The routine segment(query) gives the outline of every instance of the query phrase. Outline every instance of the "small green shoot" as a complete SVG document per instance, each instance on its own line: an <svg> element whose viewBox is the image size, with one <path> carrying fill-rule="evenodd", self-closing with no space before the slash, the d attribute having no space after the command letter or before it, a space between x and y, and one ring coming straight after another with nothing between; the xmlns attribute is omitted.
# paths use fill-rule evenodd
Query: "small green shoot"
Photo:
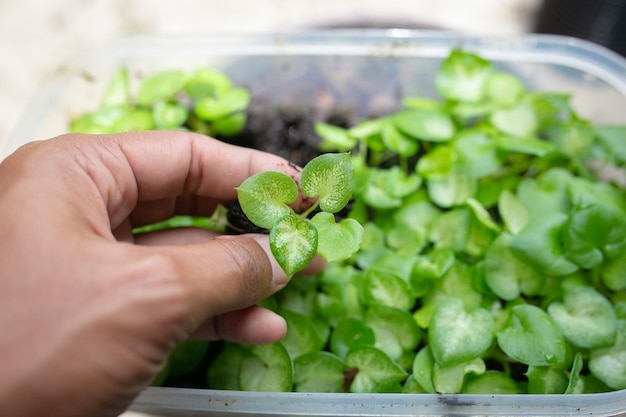
<svg viewBox="0 0 626 417"><path fill-rule="evenodd" d="M297 213L288 205L295 202L298 197L298 187L294 180L286 174L275 171L268 171L257 174L247 179L237 188L238 198L243 211L253 224L270 230L270 244L272 252L284 271L290 276L302 269L318 254L329 261L338 261L346 259L356 253L360 245L363 231L362 227L355 219L347 218L336 223L333 214L339 212L350 200L353 190L353 168L350 155L346 153L323 154L311 161L302 169L300 186L303 194L307 197L315 199L315 203L303 213ZM320 211L309 220L308 216L319 207Z"/></svg>

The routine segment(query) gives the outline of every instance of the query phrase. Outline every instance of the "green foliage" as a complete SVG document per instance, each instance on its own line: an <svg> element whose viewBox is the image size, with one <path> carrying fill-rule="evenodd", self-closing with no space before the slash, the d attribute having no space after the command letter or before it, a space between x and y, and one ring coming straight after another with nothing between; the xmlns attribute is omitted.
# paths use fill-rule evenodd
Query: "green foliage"
<svg viewBox="0 0 626 417"><path fill-rule="evenodd" d="M111 133L158 129L181 130L191 130L218 137L227 137L235 135L242 130L246 122L246 110L251 99L249 91L245 88L234 86L227 76L213 69L203 69L189 73L179 70L171 70L155 73L143 79L133 91L128 71L124 67L111 80L101 100L100 108L94 111L85 113L71 121L70 130L74 132L89 133Z"/></svg>
<svg viewBox="0 0 626 417"><path fill-rule="evenodd" d="M257 348L229 343L214 349L206 371L208 388L322 392L375 392L501 394L569 394L626 389L626 196L624 190L598 177L600 165L614 170L626 167L626 126L597 126L575 113L567 93L528 91L522 80L477 55L458 48L443 60L433 81L440 98L404 97L402 111L343 127L318 122L314 127L321 140L320 152L332 152L308 163L301 175L300 191L316 203L302 214L291 208L299 196L298 185L281 172L266 172L245 181L238 189L240 205L253 223L270 230L271 249L289 276L305 266L316 253L332 262L318 275L292 280L286 288L262 303L286 317L288 333L282 342ZM222 74L211 69L188 74L175 70L147 78L136 96L131 95L128 72L122 70L111 82L99 110L76 118L72 125L75 130L99 133L142 128L185 128L205 133L234 132L245 123L245 108L251 97ZM223 215L217 212L213 219L176 219L148 228L212 225L217 231L224 227ZM160 374L161 384L172 370L173 358ZM344 207L353 195L353 205L346 218Z"/></svg>

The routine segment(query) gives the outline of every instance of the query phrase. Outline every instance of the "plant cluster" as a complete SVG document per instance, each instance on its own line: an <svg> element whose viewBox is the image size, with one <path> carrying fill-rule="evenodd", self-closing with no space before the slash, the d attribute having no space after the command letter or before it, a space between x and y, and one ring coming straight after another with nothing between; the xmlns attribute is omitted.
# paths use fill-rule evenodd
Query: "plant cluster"
<svg viewBox="0 0 626 417"><path fill-rule="evenodd" d="M322 152L338 152L343 161L349 158L354 171L354 202L348 218L364 225L359 252L331 264L319 275L293 279L285 289L261 304L282 314L289 326L282 342L260 346L213 343L199 355L200 368L208 388L267 391L405 393L586 393L626 389L626 200L624 191L609 181L599 181L599 167L622 170L626 164L626 126L596 126L576 113L565 93L528 91L522 80L475 54L455 49L442 63L434 81L441 98L406 97L403 110L394 114L362 121L348 129L319 122L316 127ZM287 206L294 197L291 183L273 197L263 191L259 199L255 194L257 178L239 187L242 207L251 201L250 218L273 230L286 222L289 236L303 218ZM330 226L335 206L313 224ZM333 193L337 184L330 183L330 190L316 184L310 196L322 196L321 188ZM172 372L183 355L173 355L164 372ZM286 179L272 179L270 173L262 180L270 189ZM163 383L175 385L180 372ZM187 341L177 349L191 349Z"/></svg>
<svg viewBox="0 0 626 417"><path fill-rule="evenodd" d="M94 111L85 113L71 121L69 130L76 132L101 134L143 130L164 129L180 129L191 130L212 136L228 137L238 133L244 126L247 120L245 111L250 101L249 89L235 86L225 74L216 70L204 68L191 73L179 70L159 72L148 77L142 81L137 92L133 94L128 69L122 68L111 80L102 98L100 108Z"/></svg>
<svg viewBox="0 0 626 417"><path fill-rule="evenodd" d="M286 174L276 171L266 171L252 176L245 180L237 189L239 203L247 218L258 227L270 230L270 245L273 255L286 273L290 276L306 267L317 253L329 262L346 260L358 251L362 238L363 228L359 222L351 218L342 219L337 224L334 214L343 209L352 197L353 187L353 168L350 157L347 153L328 153L317 157L306 164L301 173L300 186L304 196L315 199L314 203L302 213L297 213L288 205L295 202L299 195L299 190L295 181ZM306 217L320 209L310 220Z"/></svg>

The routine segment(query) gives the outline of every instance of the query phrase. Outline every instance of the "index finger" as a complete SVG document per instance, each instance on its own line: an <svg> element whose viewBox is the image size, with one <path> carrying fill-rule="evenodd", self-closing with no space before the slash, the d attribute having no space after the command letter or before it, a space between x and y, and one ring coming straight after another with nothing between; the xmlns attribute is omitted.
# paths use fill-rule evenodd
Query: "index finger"
<svg viewBox="0 0 626 417"><path fill-rule="evenodd" d="M156 202L162 201L174 205L174 199L186 196L193 196L224 201L234 200L236 196L235 188L251 175L267 170L276 170L284 172L299 183L300 169L283 158L264 152L232 145L195 133L175 131L149 131L90 137L90 151L96 154L97 158L91 160L89 169L104 197L112 225L117 225L128 216L138 203L151 201Z"/></svg>

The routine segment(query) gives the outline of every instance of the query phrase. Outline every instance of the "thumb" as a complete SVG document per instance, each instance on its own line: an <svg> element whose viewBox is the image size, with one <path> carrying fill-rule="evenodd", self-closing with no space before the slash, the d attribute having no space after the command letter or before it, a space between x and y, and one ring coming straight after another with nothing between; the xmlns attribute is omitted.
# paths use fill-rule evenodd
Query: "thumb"
<svg viewBox="0 0 626 417"><path fill-rule="evenodd" d="M159 247L158 251L164 251L170 261L171 273L177 277L188 295L190 312L189 331L193 331L206 319L226 312L244 309L271 295L286 285L288 278L276 261L271 253L267 236L259 235L240 235L238 236L220 236L208 242L198 244L181 246Z"/></svg>

